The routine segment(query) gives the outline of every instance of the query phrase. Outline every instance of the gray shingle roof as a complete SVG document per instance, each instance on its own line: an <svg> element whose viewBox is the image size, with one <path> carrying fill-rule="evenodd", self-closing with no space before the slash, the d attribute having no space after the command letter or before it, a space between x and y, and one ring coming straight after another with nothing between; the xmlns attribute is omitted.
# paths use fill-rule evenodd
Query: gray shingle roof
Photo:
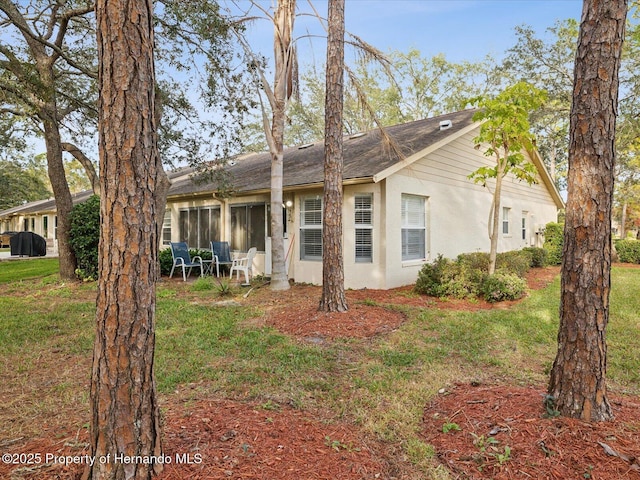
<svg viewBox="0 0 640 480"><path fill-rule="evenodd" d="M369 179L401 160L434 144L452 135L473 123L472 117L476 110L467 110L398 125L386 127L385 131L401 152L402 158L382 140L381 132L376 130L345 137L343 154L344 158L343 180ZM322 140L306 146L286 148L284 152L284 171L283 184L285 188L299 186L321 184L323 180L324 145ZM270 190L270 178L271 158L268 152L247 155L240 158L232 165L227 166L233 188L238 192ZM188 178L174 182L168 195L173 196L216 191L216 185L210 182L198 184ZM445 130L440 130L440 121L451 120L451 127Z"/></svg>

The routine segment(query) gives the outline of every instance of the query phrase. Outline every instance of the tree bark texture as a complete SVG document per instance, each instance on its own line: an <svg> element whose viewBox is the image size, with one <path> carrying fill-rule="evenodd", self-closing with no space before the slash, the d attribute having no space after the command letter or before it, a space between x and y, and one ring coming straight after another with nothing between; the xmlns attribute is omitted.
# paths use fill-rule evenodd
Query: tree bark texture
<svg viewBox="0 0 640 480"><path fill-rule="evenodd" d="M325 141L323 215L323 276L322 295L319 306L320 310L332 312L342 312L348 309L344 290L343 233L342 211L343 203L343 107L344 37L344 0L329 0L325 110Z"/></svg>
<svg viewBox="0 0 640 480"><path fill-rule="evenodd" d="M618 90L618 76L627 8L627 0L584 0L574 75L573 105L571 110L568 187L562 270L560 320L557 355L551 373L549 392L561 414L589 421L610 420L613 416L607 397L606 384L607 351L605 334L609 316L610 271L611 263L611 216L614 180L615 136Z"/></svg>
<svg viewBox="0 0 640 480"><path fill-rule="evenodd" d="M290 288L286 268L284 243L283 204L283 150L286 107L286 103L292 92L293 73L295 54L292 38L296 4L295 0L279 0L274 17L274 42L275 74L273 91L271 135L273 140L271 172L271 193L270 208L272 260L271 286L272 290L286 290Z"/></svg>
<svg viewBox="0 0 640 480"><path fill-rule="evenodd" d="M151 0L97 0L96 9L99 62L100 68L99 139L102 225L99 252L99 277L91 393L92 420L90 437L91 453L97 460L92 467L87 467L84 477L96 480L149 479L163 467L153 459L161 455L159 414L154 373L155 319L155 288L158 272L158 218L162 218L156 210L156 191L159 167L154 109L153 8ZM135 460L129 463L117 460L118 456Z"/></svg>

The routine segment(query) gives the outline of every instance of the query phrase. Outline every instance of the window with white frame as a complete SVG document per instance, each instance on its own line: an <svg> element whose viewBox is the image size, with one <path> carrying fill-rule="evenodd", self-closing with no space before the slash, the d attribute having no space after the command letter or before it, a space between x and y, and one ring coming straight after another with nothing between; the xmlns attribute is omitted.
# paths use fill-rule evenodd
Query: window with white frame
<svg viewBox="0 0 640 480"><path fill-rule="evenodd" d="M322 198L318 196L302 198L301 203L300 216L300 256L301 260L322 261Z"/></svg>
<svg viewBox="0 0 640 480"><path fill-rule="evenodd" d="M405 194L402 194L401 201L402 247L402 261L419 260L426 258L426 198L421 196Z"/></svg>
<svg viewBox="0 0 640 480"><path fill-rule="evenodd" d="M528 236L527 233L528 228L527 223L528 212L524 211L522 213L521 225L521 229L522 241L526 241Z"/></svg>
<svg viewBox="0 0 640 480"><path fill-rule="evenodd" d="M162 233L162 245L169 245L171 241L171 210L166 208L163 220Z"/></svg>
<svg viewBox="0 0 640 480"><path fill-rule="evenodd" d="M510 211L511 209L507 207L503 207L502 212L502 231L503 235L509 235L510 233Z"/></svg>
<svg viewBox="0 0 640 480"><path fill-rule="evenodd" d="M373 248L373 194L355 194L355 207L354 211L355 219L355 261L358 263L371 263L373 260L372 256Z"/></svg>

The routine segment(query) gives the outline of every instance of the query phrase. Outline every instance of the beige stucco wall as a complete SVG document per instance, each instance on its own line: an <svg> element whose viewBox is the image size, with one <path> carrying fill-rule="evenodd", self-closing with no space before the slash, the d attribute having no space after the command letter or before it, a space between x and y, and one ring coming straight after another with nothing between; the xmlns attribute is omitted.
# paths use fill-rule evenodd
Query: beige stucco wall
<svg viewBox="0 0 640 480"><path fill-rule="evenodd" d="M384 222L384 184L377 184L369 183L358 185L348 185L344 187L343 217L343 247L345 287L355 289L367 288L384 289L386 282L386 245L382 226ZM373 193L373 261L369 263L356 263L355 258L355 231L356 227L354 217L355 208L354 199L357 193ZM306 196L322 195L322 190L312 190L296 195L291 238L293 242L291 257L292 262L290 275L297 282L317 284L322 284L322 262L316 261L300 260L300 251L299 235L300 223L300 207L302 199Z"/></svg>
<svg viewBox="0 0 640 480"><path fill-rule="evenodd" d="M481 165L491 165L490 160L472 146L475 132L471 132L386 179L387 249L386 267L387 275L386 287L390 288L414 283L423 262L401 262L401 224L400 211L402 194L420 195L427 198L427 261L431 261L439 254L452 259L464 252L489 251L488 222L493 190L474 183L466 177ZM511 231L509 235L500 234L498 251L513 250L532 245L541 246L542 237L535 234L536 226L557 220L557 209L552 197L542 183L531 186L517 181L513 176L507 176L504 181L501 206L510 208L510 223ZM527 222L527 238L522 240L521 221L524 211Z"/></svg>

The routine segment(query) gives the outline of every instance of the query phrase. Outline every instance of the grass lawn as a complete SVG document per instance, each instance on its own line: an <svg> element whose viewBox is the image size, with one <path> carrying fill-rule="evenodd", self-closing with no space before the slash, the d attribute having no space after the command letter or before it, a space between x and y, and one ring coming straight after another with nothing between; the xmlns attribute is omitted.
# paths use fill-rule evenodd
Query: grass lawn
<svg viewBox="0 0 640 480"><path fill-rule="evenodd" d="M206 397L257 401L266 408L287 405L299 410L323 411L327 422L343 419L354 423L368 435L399 448L399 456L429 478L449 478L436 463L433 449L421 439L420 429L424 408L440 389L457 382L498 378L510 384L545 384L555 354L558 323L559 278L511 307L477 311L460 311L399 304L392 307L402 312L407 319L397 331L365 339L339 339L321 344L296 339L256 321L263 315L268 301L244 303L240 294L236 305L223 306L215 305L216 287L202 288L202 282L161 282L158 287L156 366L158 388L162 398L189 403ZM86 430L95 302L95 283L61 283L56 274L57 259L0 262L0 415L0 440L43 436L44 424L66 424L67 429ZM609 361L608 382L611 392L640 395L640 324L638 292L640 288L640 269L618 266L613 269L610 324L608 330Z"/></svg>

